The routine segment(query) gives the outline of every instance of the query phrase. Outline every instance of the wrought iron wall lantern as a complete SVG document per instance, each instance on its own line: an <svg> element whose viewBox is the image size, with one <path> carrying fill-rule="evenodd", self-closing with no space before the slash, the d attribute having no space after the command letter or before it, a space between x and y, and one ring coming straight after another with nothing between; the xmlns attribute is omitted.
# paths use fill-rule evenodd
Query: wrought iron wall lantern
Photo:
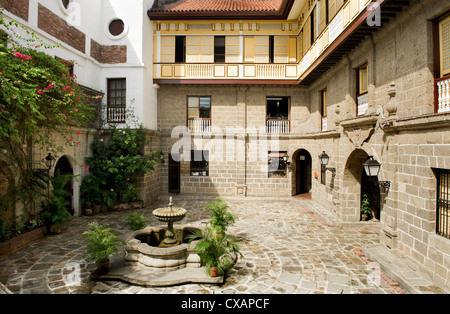
<svg viewBox="0 0 450 314"><path fill-rule="evenodd" d="M53 167L55 163L55 159L50 152L49 152L47 156L46 158L45 156L45 161L48 171L50 171Z"/></svg>
<svg viewBox="0 0 450 314"><path fill-rule="evenodd" d="M326 167L328 164L330 158L329 157L324 150L323 152L319 157L321 164L324 169L329 171L333 173L336 173L336 168L332 167L333 168L328 168Z"/></svg>
<svg viewBox="0 0 450 314"><path fill-rule="evenodd" d="M387 189L389 189L391 184L391 181L380 181L376 180L379 174L381 168L381 164L376 160L375 160L373 156L369 156L365 162L363 164L364 169L366 174L374 183L379 185Z"/></svg>

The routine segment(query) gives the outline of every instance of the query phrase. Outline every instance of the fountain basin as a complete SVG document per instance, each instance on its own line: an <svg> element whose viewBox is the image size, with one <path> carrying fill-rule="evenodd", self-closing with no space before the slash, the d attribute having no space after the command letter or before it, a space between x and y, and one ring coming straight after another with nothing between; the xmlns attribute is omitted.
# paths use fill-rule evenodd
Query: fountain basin
<svg viewBox="0 0 450 314"><path fill-rule="evenodd" d="M163 242L167 229L160 227L148 227L134 232L126 242L125 265L142 267L152 271L165 272L186 268L201 268L199 255L195 251L196 240L189 244L188 236L196 231L199 231L200 229L188 226L174 226L174 237L177 245L169 246Z"/></svg>
<svg viewBox="0 0 450 314"><path fill-rule="evenodd" d="M183 208L176 208L168 207L166 208L160 208L156 209L152 212L156 219L157 218L159 221L164 222L176 222L182 220L185 216L187 212L187 210Z"/></svg>

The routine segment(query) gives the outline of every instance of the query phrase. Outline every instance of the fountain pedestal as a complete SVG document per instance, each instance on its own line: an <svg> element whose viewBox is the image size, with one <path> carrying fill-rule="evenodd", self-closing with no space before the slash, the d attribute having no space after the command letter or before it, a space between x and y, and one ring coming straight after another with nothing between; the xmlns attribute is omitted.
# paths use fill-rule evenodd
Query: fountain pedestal
<svg viewBox="0 0 450 314"><path fill-rule="evenodd" d="M185 208L173 208L172 198L170 196L169 207L165 208L160 208L156 209L152 212L156 219L162 222L168 222L168 227L165 233L165 237L163 242L168 245L173 245L177 243L174 232L173 223L182 220L185 216L187 212Z"/></svg>

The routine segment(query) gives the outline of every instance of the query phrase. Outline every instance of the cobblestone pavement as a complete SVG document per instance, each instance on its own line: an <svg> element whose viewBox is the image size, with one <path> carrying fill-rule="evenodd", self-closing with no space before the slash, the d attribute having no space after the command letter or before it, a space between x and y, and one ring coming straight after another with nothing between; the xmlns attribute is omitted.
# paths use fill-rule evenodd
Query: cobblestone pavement
<svg viewBox="0 0 450 314"><path fill-rule="evenodd" d="M307 208L318 205L309 199L292 199L269 201L229 200L230 210L239 216L237 222L227 232L238 237L243 255L228 275L224 285L188 284L171 287L151 288L131 285L117 281L107 281L95 282L88 277L95 268L94 264L86 262L82 257L84 246L79 241L87 223L94 220L103 223L108 223L124 240L129 232L121 220L132 212L116 212L75 218L61 235L48 236L25 249L0 259L0 281L14 293L153 293L217 293L266 294L324 293L391 294L406 293L397 284L388 278L362 254L361 247L379 244L379 230L375 228L338 228L325 225ZM174 196L174 206L183 207L188 210L187 218L179 223L197 226L203 226L209 215L202 210L209 200L190 199ZM137 211L150 218L152 209L168 205L165 201ZM70 285L75 269L79 269L82 285ZM156 219L151 219L151 225L161 225ZM123 250L114 258L123 258Z"/></svg>

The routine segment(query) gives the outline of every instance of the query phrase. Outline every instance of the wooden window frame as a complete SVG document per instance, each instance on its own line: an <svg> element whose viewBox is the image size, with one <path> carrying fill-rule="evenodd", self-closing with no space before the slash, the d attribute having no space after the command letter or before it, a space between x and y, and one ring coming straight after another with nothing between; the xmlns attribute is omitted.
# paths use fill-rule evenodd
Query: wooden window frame
<svg viewBox="0 0 450 314"><path fill-rule="evenodd" d="M321 93L321 106L320 110L321 116L322 118L327 117L327 88L321 90L320 95Z"/></svg>
<svg viewBox="0 0 450 314"><path fill-rule="evenodd" d="M225 63L226 57L226 36L214 36L214 63Z"/></svg>
<svg viewBox="0 0 450 314"><path fill-rule="evenodd" d="M175 36L175 54L174 59L175 57L175 63L186 63L186 36Z"/></svg>
<svg viewBox="0 0 450 314"><path fill-rule="evenodd" d="M441 236L450 239L450 191L449 193L450 185L450 170L444 169L435 169L436 173L437 180L436 199L436 233ZM445 186L442 185L445 183Z"/></svg>
<svg viewBox="0 0 450 314"><path fill-rule="evenodd" d="M126 118L124 113L122 117L122 118L118 120L114 119L115 120L111 119L109 113L110 109L127 109L126 102L127 86L127 82L126 78L108 78L107 81L107 109L108 113L107 118L108 123L126 123ZM111 86L113 81L118 82L120 82L120 88L114 88L114 90ZM118 106L117 101L114 105L110 105L113 98L117 100L117 98L121 100L119 105ZM112 92L119 92L121 93L121 97L113 97L111 96ZM121 88L123 83L124 83L125 88ZM122 103L122 99L125 99L124 103ZM123 93L125 93L125 97L123 97Z"/></svg>
<svg viewBox="0 0 450 314"><path fill-rule="evenodd" d="M438 43L439 47L438 49L439 57L438 62L439 60L439 76L440 78L445 77L450 75L450 65L448 69L444 69L443 66L444 62L443 61L444 56L443 52L442 37L442 33L441 28L442 24L446 23L450 23L450 13L448 13L442 17L438 20L438 26L437 24L438 30ZM450 50L449 53L450 55Z"/></svg>
<svg viewBox="0 0 450 314"><path fill-rule="evenodd" d="M207 150L191 150L190 171L190 176L193 177L208 177L209 175L209 151ZM195 156L199 155L195 152L201 152L202 160L195 160ZM196 163L206 163L206 167L197 167ZM194 174L194 173L198 173L199 174ZM206 154L204 153L207 152Z"/></svg>
<svg viewBox="0 0 450 314"><path fill-rule="evenodd" d="M368 93L369 81L368 69L368 65L367 63L357 68L357 96L359 96L364 95ZM366 90L361 90L361 87L362 77L361 73L364 68L366 70L367 88Z"/></svg>
<svg viewBox="0 0 450 314"><path fill-rule="evenodd" d="M287 178L287 160L288 156L287 151L269 151L268 154L268 158L269 162L268 167L268 178ZM278 166L277 170L271 171L270 166L277 164L273 162L277 159L278 159ZM284 155L281 157L272 157L273 154Z"/></svg>

